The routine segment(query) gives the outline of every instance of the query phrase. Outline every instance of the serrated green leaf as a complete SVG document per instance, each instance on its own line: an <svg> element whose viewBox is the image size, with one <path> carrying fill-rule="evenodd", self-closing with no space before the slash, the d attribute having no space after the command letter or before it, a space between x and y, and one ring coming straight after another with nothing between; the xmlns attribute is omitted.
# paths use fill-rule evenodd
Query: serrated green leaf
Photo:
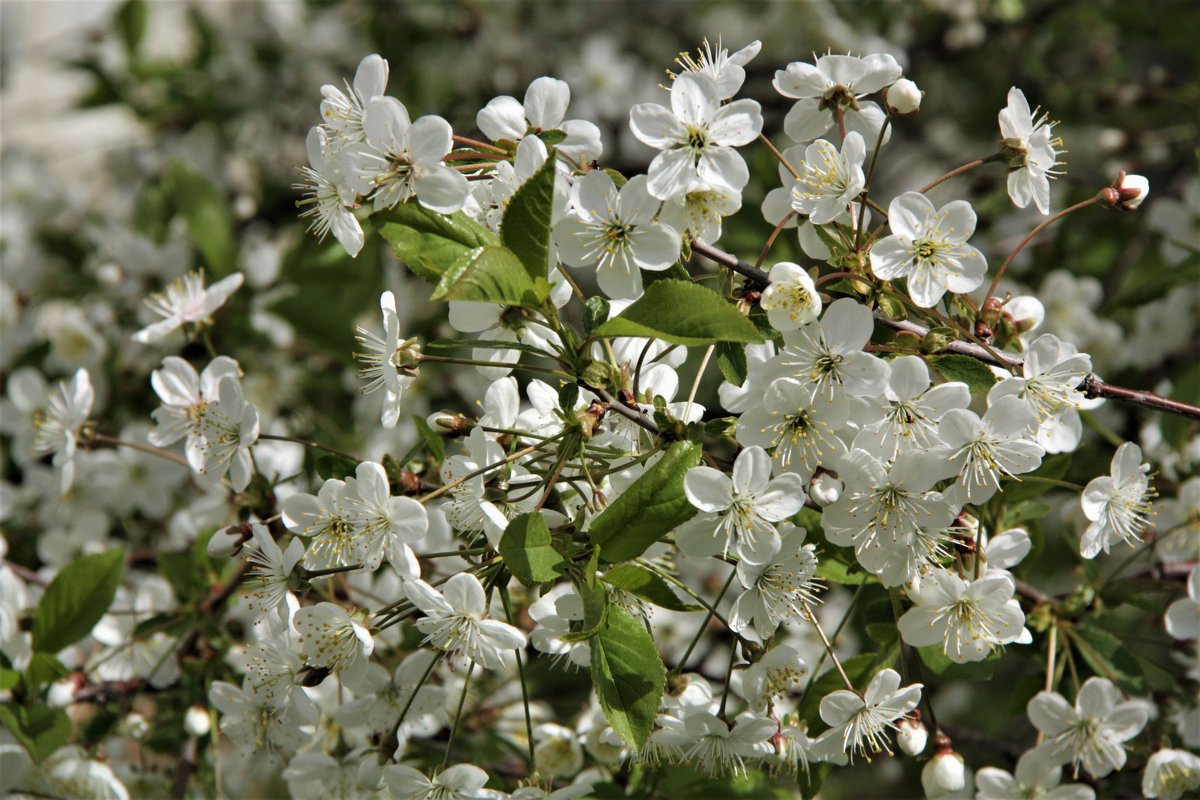
<svg viewBox="0 0 1200 800"><path fill-rule="evenodd" d="M71 734L71 722L64 709L41 704L26 707L14 704L0 705L0 723L4 724L35 761L41 761L67 743Z"/></svg>
<svg viewBox="0 0 1200 800"><path fill-rule="evenodd" d="M214 278L224 277L236 271L238 248L234 232L233 218L224 192L206 176L194 170L182 162L176 161L169 168L165 180L177 212L184 218L190 238L201 255L205 269Z"/></svg>
<svg viewBox="0 0 1200 800"><path fill-rule="evenodd" d="M986 392L996 383L997 379L988 366L981 361L966 355L953 354L931 355L928 362L948 381L958 381L966 384L972 393Z"/></svg>
<svg viewBox="0 0 1200 800"><path fill-rule="evenodd" d="M689 346L705 345L717 342L760 342L764 340L755 326L730 303L712 290L689 281L662 280L648 285L643 295L618 316L607 321L596 329L595 335L614 337L624 336L657 338L670 343Z"/></svg>
<svg viewBox="0 0 1200 800"><path fill-rule="evenodd" d="M1078 625L1070 630L1072 634L1071 640L1075 650L1098 676L1117 682L1128 692L1137 694L1146 692L1146 678L1141 666L1133 654L1118 637L1106 631L1087 625Z"/></svg>
<svg viewBox="0 0 1200 800"><path fill-rule="evenodd" d="M33 648L37 651L57 653L87 635L111 605L124 573L125 561L125 548L117 548L105 552L81 557L64 567L48 586L38 606L33 626Z"/></svg>
<svg viewBox="0 0 1200 800"><path fill-rule="evenodd" d="M451 300L492 303L536 309L541 307L545 297L513 252L505 247L494 245L469 250L445 271L431 296L431 300Z"/></svg>
<svg viewBox="0 0 1200 800"><path fill-rule="evenodd" d="M658 461L592 521L589 531L591 541L602 548L602 557L612 563L629 560L637 557L664 535L696 514L696 509L688 502L682 485L686 471L697 464L700 452L699 446L690 442L675 442Z"/></svg>
<svg viewBox="0 0 1200 800"><path fill-rule="evenodd" d="M607 571L602 579L615 588L623 590L663 608L684 612L704 610L702 606L685 601L676 593L668 582L650 570L636 564L622 564Z"/></svg>
<svg viewBox="0 0 1200 800"><path fill-rule="evenodd" d="M516 255L531 279L547 278L551 247L551 222L555 183L558 173L555 154L552 150L542 167L520 186L512 197L504 213L500 233L502 243Z"/></svg>
<svg viewBox="0 0 1200 800"><path fill-rule="evenodd" d="M566 560L552 545L552 538L544 518L539 512L533 512L518 516L509 523L499 543L498 550L509 570L526 585L550 582L562 576Z"/></svg>
<svg viewBox="0 0 1200 800"><path fill-rule="evenodd" d="M951 660L940 645L932 645L917 648L922 663L933 673L948 679L975 681L991 680L996 666L1003 654L999 648L980 661L968 663L958 663Z"/></svg>
<svg viewBox="0 0 1200 800"><path fill-rule="evenodd" d="M718 342L715 351L718 357L718 366L722 374L728 382L736 386L741 386L747 377L748 367L744 345L728 342Z"/></svg>
<svg viewBox="0 0 1200 800"><path fill-rule="evenodd" d="M572 643L588 640L597 635L606 621L609 607L607 590L601 582L590 582L586 580L575 582L576 591L580 594L584 615L582 626L580 630L567 633L561 637L564 642Z"/></svg>
<svg viewBox="0 0 1200 800"><path fill-rule="evenodd" d="M447 215L429 210L415 202L408 202L371 215L371 220L381 235L391 246L394 253L413 273L436 285L445 272L469 251L498 243L496 236L462 212Z"/></svg>
<svg viewBox="0 0 1200 800"><path fill-rule="evenodd" d="M590 641L592 679L602 710L615 733L635 752L643 747L653 729L665 685L665 670L652 637L643 625L622 608L609 608L606 622Z"/></svg>

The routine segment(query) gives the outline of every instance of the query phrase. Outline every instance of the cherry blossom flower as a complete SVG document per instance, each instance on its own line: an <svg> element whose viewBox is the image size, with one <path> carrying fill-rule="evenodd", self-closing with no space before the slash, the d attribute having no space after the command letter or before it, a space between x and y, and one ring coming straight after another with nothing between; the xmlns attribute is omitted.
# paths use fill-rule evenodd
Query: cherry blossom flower
<svg viewBox="0 0 1200 800"><path fill-rule="evenodd" d="M1121 692L1108 680L1092 676L1083 684L1072 707L1058 692L1043 691L1030 700L1027 709L1030 721L1048 738L1038 749L1058 760L1058 764L1073 763L1077 773L1080 766L1097 779L1123 767L1126 761L1126 751L1123 743L1137 735L1149 720L1145 704L1132 701L1121 702Z"/></svg>
<svg viewBox="0 0 1200 800"><path fill-rule="evenodd" d="M477 113L476 122L480 130L492 141L508 140L514 142L521 142L532 134L561 129L567 135L556 147L558 151L580 163L588 163L602 157L603 147L600 132L594 123L583 120L564 120L570 100L570 87L565 81L547 77L539 77L529 84L521 104L510 96L496 97Z"/></svg>
<svg viewBox="0 0 1200 800"><path fill-rule="evenodd" d="M970 403L970 391L965 383L952 381L931 386L929 368L919 356L903 355L891 360L888 380L876 410L865 408L855 415L860 428L852 443L852 447L865 450L889 462L902 452L931 450L944 444L938 430L938 422L953 409L965 409Z"/></svg>
<svg viewBox="0 0 1200 800"><path fill-rule="evenodd" d="M223 681L214 681L209 689L209 700L222 715L220 730L235 746L237 753L247 759L260 750L295 752L311 742L319 717L319 710L303 692L290 693L285 701L273 702L244 682L241 688Z"/></svg>
<svg viewBox="0 0 1200 800"><path fill-rule="evenodd" d="M324 602L317 605L300 608L293 616L293 624L298 633L297 643L308 665L336 673L348 688L355 689L365 678L370 656L374 649L374 641L367 629L354 620L342 607L332 603Z"/></svg>
<svg viewBox="0 0 1200 800"><path fill-rule="evenodd" d="M788 691L799 687L801 679L808 675L809 668L796 648L787 644L780 644L770 649L757 661L752 664L743 672L742 683L742 691L752 709L761 710L767 708L772 699L785 695Z"/></svg>
<svg viewBox="0 0 1200 800"><path fill-rule="evenodd" d="M699 711L688 715L684 721L685 731L691 743L683 757L711 776L719 774L745 774L744 759L764 756L774 750L768 740L777 730L776 722L766 717L747 712L739 715L732 725L709 711Z"/></svg>
<svg viewBox="0 0 1200 800"><path fill-rule="evenodd" d="M1006 107L998 113L999 125L1006 149L1012 153L1013 169L1009 172L1007 184L1010 197L1017 208L1025 208L1032 201L1042 214L1049 214L1049 180L1057 175L1058 157L1062 143L1061 138L1053 136L1048 114L1037 115L1036 108L1032 113L1022 90L1012 86L1008 94Z"/></svg>
<svg viewBox="0 0 1200 800"><path fill-rule="evenodd" d="M384 334L380 336L360 326L356 330L356 339L363 350L354 354L363 365L358 372L359 378L366 382L361 391L365 394L383 390L384 397L381 421L384 428L393 429L400 417L402 392L417 378L420 352L415 339L400 340L400 322L396 310L395 295L390 291L384 291L380 298Z"/></svg>
<svg viewBox="0 0 1200 800"><path fill-rule="evenodd" d="M725 100L731 99L741 88L745 79L744 66L761 51L761 42L756 40L737 51L731 54L718 37L715 51L705 37L695 59L688 53L681 53L676 62L686 71L704 74L713 79L717 86L720 99Z"/></svg>
<svg viewBox="0 0 1200 800"><path fill-rule="evenodd" d="M744 590L735 600L729 612L728 622L732 630L740 633L750 628L763 640L769 639L781 623L789 619L798 620L807 619L807 607L816 601L816 593L819 585L814 579L818 563L814 545L804 543L806 531L788 523L782 523L779 551L765 564L757 566L741 559L736 568L738 580Z"/></svg>
<svg viewBox="0 0 1200 800"><path fill-rule="evenodd" d="M251 545L243 548L243 554L250 564L247 573L246 583L249 589L247 606L260 616L271 611L287 612L288 583L292 572L304 554L304 547L299 538L293 538L285 552L281 549L264 524L255 522L251 526Z"/></svg>
<svg viewBox="0 0 1200 800"><path fill-rule="evenodd" d="M383 772L388 789L398 800L482 800L486 798L499 798L501 794L483 789L489 778L485 771L471 764L458 764L442 770L431 779L411 766L401 764L387 766Z"/></svg>
<svg viewBox="0 0 1200 800"><path fill-rule="evenodd" d="M822 303L812 278L800 265L790 262L779 262L770 269L770 283L762 294L760 305L767 312L768 320L774 329L781 331L795 330L816 320L821 313Z"/></svg>
<svg viewBox="0 0 1200 800"><path fill-rule="evenodd" d="M775 362L782 372L811 382L814 396L832 404L846 394L857 396L877 396L882 394L888 378L889 365L884 361L863 351L875 327L869 309L850 298L840 298L827 307L819 323L808 325L789 335L785 334L785 345Z"/></svg>
<svg viewBox="0 0 1200 800"><path fill-rule="evenodd" d="M804 143L824 135L836 126L837 122L833 109L841 108L847 131L856 133L874 145L885 118L883 111L876 102L860 100L864 96L878 91L900 79L902 71L895 58L887 54L873 54L863 57L828 54L816 59L815 64L792 62L785 69L776 72L773 85L782 96L798 100L784 119L784 130L793 141Z"/></svg>
<svg viewBox="0 0 1200 800"><path fill-rule="evenodd" d="M741 444L769 449L776 473L795 473L804 483L810 479L818 466L831 466L847 449L838 433L848 421L849 413L846 404L818 401L811 386L797 380L782 378L770 383L760 405L753 406L737 420L737 437Z"/></svg>
<svg viewBox="0 0 1200 800"><path fill-rule="evenodd" d="M773 523L782 521L799 511L805 500L804 481L793 472L771 479L771 459L761 447L750 446L744 449L733 463L732 477L708 466L693 467L685 475L684 488L689 502L704 514L677 530L676 540L680 549L690 557L701 558L727 552L733 546L740 559L751 564L767 564L779 549L779 538Z"/></svg>
<svg viewBox="0 0 1200 800"><path fill-rule="evenodd" d="M349 183L344 155L336 151L327 131L319 127L313 127L307 136L306 147L310 166L299 168L303 182L293 187L304 195L296 204L303 210L299 216L312 219L308 230L322 240L331 232L351 257L356 257L363 247L365 240L361 225L352 211L358 207L358 193Z"/></svg>
<svg viewBox="0 0 1200 800"><path fill-rule="evenodd" d="M443 160L453 147L451 126L443 118L429 114L412 122L404 105L392 97L380 96L367 102L362 123L369 149L359 149L349 153L347 170L374 187L373 200L375 211L390 208L415 196L420 204L436 212L450 214L462 208L469 191L467 179L462 173L444 164Z"/></svg>
<svg viewBox="0 0 1200 800"><path fill-rule="evenodd" d="M612 179L607 173L598 170L590 172L575 182L572 212L554 227L554 238L563 262L570 267L596 266L598 284L605 294L615 299L634 299L642 294L642 280L640 270L659 271L667 269L679 258L680 238L675 230L654 219L661 203L648 193L646 177L633 177L618 191Z"/></svg>
<svg viewBox="0 0 1200 800"><path fill-rule="evenodd" d="M981 285L987 272L986 262L980 251L966 242L974 232L976 221L975 212L967 201L954 201L937 210L922 193L908 192L892 200L888 209L888 224L893 234L876 243L870 250L870 264L875 275L884 280L906 279L909 294L919 307L932 308L946 292L963 293L972 291Z"/></svg>
<svg viewBox="0 0 1200 800"><path fill-rule="evenodd" d="M733 148L748 144L758 136L763 126L759 103L751 100L738 100L722 105L719 86L710 76L700 73L686 73L677 77L671 88L671 109L652 103L640 103L631 109L630 126L635 136L644 143L660 151L649 167L647 188L652 196L664 201L690 191L695 183L721 186L740 192L750 177L744 160Z"/></svg>
<svg viewBox="0 0 1200 800"><path fill-rule="evenodd" d="M865 185L863 168L866 152L863 137L856 132L849 132L840 150L829 141L821 139L808 146L803 160L795 166L799 175L791 187L791 206L794 211L807 217L812 225L828 224L846 212L847 207L862 191Z"/></svg>
<svg viewBox="0 0 1200 800"><path fill-rule="evenodd" d="M77 371L69 382L60 382L56 392L50 392L44 411L35 415L36 432L33 444L34 451L41 453L53 453L53 463L60 472L60 487L63 495L69 491L75 479L75 457L77 442L82 428L91 412L94 401L94 391L89 373L82 368Z"/></svg>
<svg viewBox="0 0 1200 800"><path fill-rule="evenodd" d="M949 466L958 470L956 483L944 493L952 503L960 506L968 503L979 505L999 491L1001 478L1030 472L1040 465L1045 450L1031 438L1037 422L1027 404L1012 396L998 398L981 418L965 408L948 410L940 421L938 433L946 447Z"/></svg>
<svg viewBox="0 0 1200 800"><path fill-rule="evenodd" d="M1185 792L1200 789L1200 757L1188 751L1164 748L1159 750L1152 755L1147 763L1143 774L1142 789L1144 797L1160 800L1177 800L1185 796Z"/></svg>
<svg viewBox="0 0 1200 800"><path fill-rule="evenodd" d="M1081 504L1085 515L1090 522L1082 537L1080 551L1084 558L1092 559L1102 551L1108 553L1113 543L1122 542L1132 545L1141 541L1140 534L1148 524L1152 513L1151 500L1155 495L1148 478L1150 466L1141 462L1142 454L1137 444L1127 441L1119 447L1112 460L1110 475L1098 477L1089 482L1082 493Z"/></svg>
<svg viewBox="0 0 1200 800"><path fill-rule="evenodd" d="M1095 791L1087 785L1070 783L1061 785L1062 777L1061 765L1037 750L1026 751L1018 760L1013 774L994 767L980 768L975 776L976 800L1095 800Z"/></svg>
<svg viewBox="0 0 1200 800"><path fill-rule="evenodd" d="M485 619L486 605L484 590L478 579L467 573L459 573L448 579L442 593L420 579L405 582L405 591L410 601L425 614L415 623L431 645L456 657L469 659L488 669L499 669L503 664L502 651L525 647L525 635L515 627L495 620Z"/></svg>
<svg viewBox="0 0 1200 800"><path fill-rule="evenodd" d="M896 721L914 709L919 703L922 684L916 683L900 689L901 677L895 670L885 669L875 675L862 695L846 690L837 690L825 696L820 703L820 716L831 728L816 739L813 748L813 753L825 757L835 753L848 753L852 760L855 755L868 756L882 752L891 753L887 733L888 729L896 730Z"/></svg>
<svg viewBox="0 0 1200 800"><path fill-rule="evenodd" d="M322 101L320 107L321 115L328 130L340 139L351 143L364 140L363 119L364 109L369 101L384 94L389 74L388 62L377 54L370 54L363 58L357 67L353 83L346 82L345 91L330 83L321 87Z"/></svg>
<svg viewBox="0 0 1200 800"><path fill-rule="evenodd" d="M1013 581L1007 574L993 573L970 582L946 570L935 570L921 580L919 587L909 590L909 597L917 604L899 619L898 628L905 642L917 648L940 644L948 658L957 663L967 663L984 659L997 647L1013 642L1028 643L1032 636L1024 626L1025 617L1014 597L1015 589Z"/></svg>
<svg viewBox="0 0 1200 800"><path fill-rule="evenodd" d="M989 405L1004 395L1015 395L1028 404L1033 411L1038 422L1037 441L1049 454L1073 450L1081 435L1081 422L1077 411L1086 398L1079 388L1083 380L1092 370L1091 358L1085 353L1081 353L1072 345L1051 334L1044 334L1033 340L1026 353L1021 376L1007 377L997 383L989 390L988 399Z"/></svg>

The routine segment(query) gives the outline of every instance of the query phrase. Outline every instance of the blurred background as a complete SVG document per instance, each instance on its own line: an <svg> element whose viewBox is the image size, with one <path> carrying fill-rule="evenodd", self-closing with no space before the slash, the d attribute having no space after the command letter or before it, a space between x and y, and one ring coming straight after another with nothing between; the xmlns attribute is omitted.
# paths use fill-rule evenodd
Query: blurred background
<svg viewBox="0 0 1200 800"><path fill-rule="evenodd" d="M319 121L320 86L350 78L362 56L377 51L391 62L389 91L417 115L440 113L462 134L474 135L476 111L497 94L522 96L529 81L543 74L563 78L573 89L569 117L592 119L606 135L603 164L631 174L652 155L627 133L628 107L639 101L665 102L666 73L678 53L719 38L732 50L762 40L741 95L763 103L767 135L783 147L782 120L791 103L770 88L775 70L824 52L892 53L926 93L920 114L899 121L881 157L874 195L882 201L997 149L996 116L1013 84L1050 114L1065 145L1066 174L1051 184L1055 211L1092 195L1124 169L1150 178L1150 199L1134 214L1092 208L1050 229L1014 264L1009 290L1038 296L1047 307L1044 328L1094 354L1097 372L1110 381L1200 403L1200 180L1200 6L1193 0L1130 3L1122 0L924 0L917 2L615 2L473 1L397 2L2 0L0 19L0 378L34 366L52 381L90 367L108 428L145 424L154 405L147 378L162 354L129 341L144 314L143 297L191 269L204 268L211 278L242 270L250 288L235 295L216 329L216 350L237 354L267 429L307 436L369 456L405 451L417 435L412 425L380 430L375 397L358 398L351 367L354 323L376 324L379 291L396 289L408 335L445 336L444 308L426 303L428 287L407 275L374 236L354 261L334 242L307 237L294 205L306 131ZM1155 463L1164 496L1200 464L1196 426L1108 405L1088 416L1088 441L1137 440ZM1001 167L993 164L937 188L933 200L971 199L980 214L977 244L995 265L1042 218L1034 209L1012 209ZM55 518L6 456L1 508L12 558L33 567L71 552L37 545ZM770 231L757 206L780 178L765 147L745 150L754 174L740 214L727 221L721 247L752 261ZM1030 694L1013 680L1013 690L971 707L973 686L948 684L939 690L938 707L950 722L968 717L1001 740ZM405 413L474 409L485 382L473 373L424 370ZM145 543L201 526L205 509L194 502L165 524L139 511L125 523L121 536ZM880 759L868 772L879 792L917 790L896 760ZM777 242L770 261L803 258L790 233ZM857 788L835 773L823 796L856 797ZM718 415L713 369L699 398ZM112 535L110 519L88 541L99 548ZM1077 524L1066 504L1054 512L1055 524Z"/></svg>

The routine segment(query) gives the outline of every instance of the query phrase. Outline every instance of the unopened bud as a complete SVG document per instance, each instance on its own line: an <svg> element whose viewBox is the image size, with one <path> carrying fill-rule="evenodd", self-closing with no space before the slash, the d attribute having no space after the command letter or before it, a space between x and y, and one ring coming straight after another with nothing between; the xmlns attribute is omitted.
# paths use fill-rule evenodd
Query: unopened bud
<svg viewBox="0 0 1200 800"><path fill-rule="evenodd" d="M76 691L76 680L72 677L68 677L58 681L51 685L47 697L47 701L48 705L54 708L62 708L67 706L74 702Z"/></svg>
<svg viewBox="0 0 1200 800"><path fill-rule="evenodd" d="M888 112L894 115L905 115L914 113L918 111L924 94L913 81L906 78L902 78L884 90L884 98Z"/></svg>
<svg viewBox="0 0 1200 800"><path fill-rule="evenodd" d="M207 736L211 728L211 719L208 710L202 706L194 705L189 708L185 713L184 720L184 728L189 735L199 738Z"/></svg>
<svg viewBox="0 0 1200 800"><path fill-rule="evenodd" d="M1149 194L1149 184L1148 179L1141 175L1133 174L1128 175L1122 172L1118 176L1112 187L1117 194L1116 206L1124 210L1132 210L1137 208Z"/></svg>
<svg viewBox="0 0 1200 800"><path fill-rule="evenodd" d="M141 740L149 733L150 727L149 723L144 716L135 712L127 715L122 721L119 727L119 731L125 735L135 740Z"/></svg>
<svg viewBox="0 0 1200 800"><path fill-rule="evenodd" d="M937 753L925 766L922 771L922 784L927 798L935 798L961 791L965 786L966 772L963 757L952 750L945 750Z"/></svg>
<svg viewBox="0 0 1200 800"><path fill-rule="evenodd" d="M981 320L977 320L975 327L975 337L986 342L991 340L994 335L994 330Z"/></svg>
<svg viewBox="0 0 1200 800"><path fill-rule="evenodd" d="M824 507L836 502L839 498L843 489L843 485L839 478L827 472L820 472L811 479L809 494L813 502L819 506Z"/></svg>
<svg viewBox="0 0 1200 800"><path fill-rule="evenodd" d="M906 717L899 720L896 736L897 744L901 751L910 756L917 756L923 752L928 741L928 730L919 719L912 717Z"/></svg>
<svg viewBox="0 0 1200 800"><path fill-rule="evenodd" d="M463 414L442 410L429 415L426 421L428 425L433 431L451 438L457 438L468 434L475 424L473 420Z"/></svg>
<svg viewBox="0 0 1200 800"><path fill-rule="evenodd" d="M250 528L248 524L237 524L216 531L210 538L207 544L207 552L210 557L217 558L228 558L238 553L244 542L250 537Z"/></svg>

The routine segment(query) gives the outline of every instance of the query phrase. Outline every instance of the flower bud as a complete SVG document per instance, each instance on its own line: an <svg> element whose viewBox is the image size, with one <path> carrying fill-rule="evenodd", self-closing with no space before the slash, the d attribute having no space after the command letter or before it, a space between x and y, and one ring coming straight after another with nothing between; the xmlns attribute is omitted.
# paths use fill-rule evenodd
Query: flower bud
<svg viewBox="0 0 1200 800"><path fill-rule="evenodd" d="M914 113L918 111L924 94L913 81L906 78L902 78L885 89L884 97L888 112L894 115L905 115Z"/></svg>
<svg viewBox="0 0 1200 800"><path fill-rule="evenodd" d="M1120 196L1119 205L1122 209L1131 210L1137 208L1143 201L1149 193L1149 180L1139 174L1124 175L1117 187Z"/></svg>
<svg viewBox="0 0 1200 800"><path fill-rule="evenodd" d="M135 740L141 740L149 733L150 725L147 719L139 713L134 712L127 715L120 723L118 730L125 735Z"/></svg>
<svg viewBox="0 0 1200 800"><path fill-rule="evenodd" d="M51 685L47 697L47 701L48 705L54 708L62 708L67 706L74 702L76 691L76 681L72 676L60 680Z"/></svg>
<svg viewBox="0 0 1200 800"><path fill-rule="evenodd" d="M468 434L475 425L474 421L463 414L444 410L430 414L427 418L426 422L433 431L451 438L456 438Z"/></svg>
<svg viewBox="0 0 1200 800"><path fill-rule="evenodd" d="M928 730L919 719L912 717L906 717L899 720L896 736L897 744L901 751L910 756L916 756L923 752L928 740Z"/></svg>
<svg viewBox="0 0 1200 800"><path fill-rule="evenodd" d="M838 500L843 489L843 485L840 479L827 472L820 472L811 479L809 494L814 503L822 507L828 506Z"/></svg>
<svg viewBox="0 0 1200 800"><path fill-rule="evenodd" d="M211 719L208 710L202 706L194 705L189 708L185 713L184 720L184 727L188 734L198 738L207 736L211 728Z"/></svg>
<svg viewBox="0 0 1200 800"><path fill-rule="evenodd" d="M236 554L249 536L248 526L239 524L230 526L216 531L208 541L207 550L209 556L215 558L228 558Z"/></svg>
<svg viewBox="0 0 1200 800"><path fill-rule="evenodd" d="M966 773L963 757L952 750L945 750L937 753L923 768L921 777L924 790L927 798L936 798L962 790L965 786Z"/></svg>

